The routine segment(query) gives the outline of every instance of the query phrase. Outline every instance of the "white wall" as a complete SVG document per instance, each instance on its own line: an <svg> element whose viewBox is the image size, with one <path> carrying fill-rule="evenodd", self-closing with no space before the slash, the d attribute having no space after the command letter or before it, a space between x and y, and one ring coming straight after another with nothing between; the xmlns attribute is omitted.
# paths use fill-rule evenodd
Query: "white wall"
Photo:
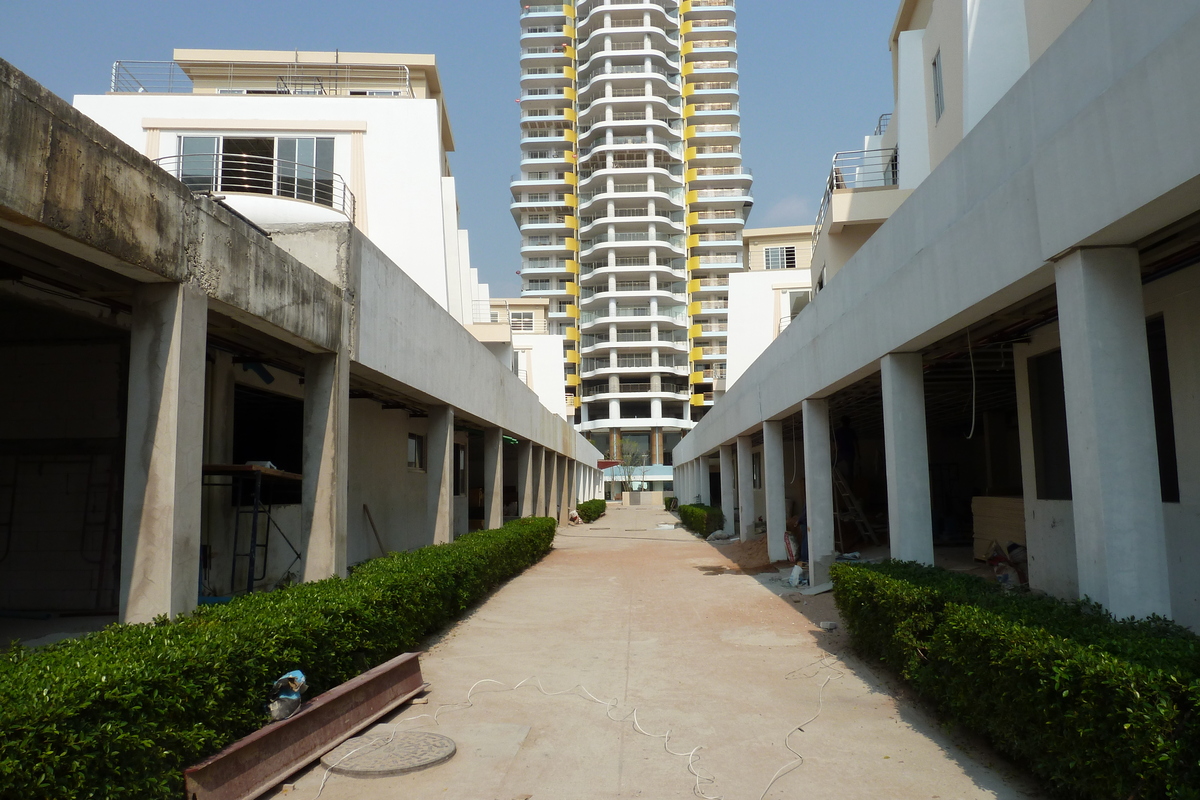
<svg viewBox="0 0 1200 800"><path fill-rule="evenodd" d="M778 331L781 314L785 316L790 314L790 309L781 309L777 291L786 288L807 288L811 286L810 273L808 269L750 271L731 274L729 284L728 344L726 385L727 391L773 341Z"/></svg>
<svg viewBox="0 0 1200 800"><path fill-rule="evenodd" d="M911 189L917 187L930 172L928 116L926 90L926 67L923 49L924 30L900 32L897 74L897 94L894 124L898 126L898 145L900 154L898 184L900 189Z"/></svg>
<svg viewBox="0 0 1200 800"><path fill-rule="evenodd" d="M538 334L512 334L512 346L514 350L528 350L527 364L528 383L544 406L552 412L566 419L565 392L565 374L563 356L564 337L560 335Z"/></svg>
<svg viewBox="0 0 1200 800"><path fill-rule="evenodd" d="M1028 68L1030 63L1029 40L1025 10L1025 0L966 0L966 13L964 19L964 93L963 126L964 134L971 130Z"/></svg>
<svg viewBox="0 0 1200 800"><path fill-rule="evenodd" d="M167 156L176 154L178 133L209 134L227 132L242 135L332 135L335 139L335 169L348 183L354 180L352 133L338 128L366 128L362 136L363 186L357 198L360 228L370 232L371 239L443 308L448 308L447 264L457 264L457 256L448 262L448 248L458 244L457 206L453 197L443 204L443 155L437 101L405 98L114 94L75 96L75 106L140 152ZM158 135L148 132L146 120L170 120ZM264 121L261 128L245 129L247 121ZM242 128L221 127L228 122L237 122ZM453 217L443 217L447 209L453 210Z"/></svg>

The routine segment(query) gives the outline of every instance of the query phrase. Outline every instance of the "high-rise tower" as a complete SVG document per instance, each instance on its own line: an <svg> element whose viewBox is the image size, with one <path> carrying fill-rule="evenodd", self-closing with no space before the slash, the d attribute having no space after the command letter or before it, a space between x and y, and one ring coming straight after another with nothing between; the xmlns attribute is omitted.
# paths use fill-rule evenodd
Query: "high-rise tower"
<svg viewBox="0 0 1200 800"><path fill-rule="evenodd" d="M604 452L647 465L636 474L652 490L671 480L670 450L724 388L729 273L742 269L742 230L751 204L749 175L741 168L734 0L583 0L576 5L521 5L521 174L513 183L513 213L522 232L523 296L550 297L550 321L565 337L568 403L577 407L576 425Z"/></svg>

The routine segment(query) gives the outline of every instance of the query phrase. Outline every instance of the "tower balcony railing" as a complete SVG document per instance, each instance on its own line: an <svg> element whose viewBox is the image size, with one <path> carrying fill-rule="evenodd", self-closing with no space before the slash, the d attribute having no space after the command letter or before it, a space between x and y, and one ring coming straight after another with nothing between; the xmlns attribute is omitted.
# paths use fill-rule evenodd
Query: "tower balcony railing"
<svg viewBox="0 0 1200 800"><path fill-rule="evenodd" d="M313 203L331 208L341 213L353 222L355 218L354 197L340 174L306 164L263 156L229 153L190 153L164 157L155 160L158 165L181 181L192 191L226 194L264 195Z"/></svg>
<svg viewBox="0 0 1200 800"><path fill-rule="evenodd" d="M369 96L413 97L410 70L404 65L367 67L353 64L293 64L240 62L206 62L203 67L203 90L221 94L326 96L345 95L365 83L364 70L371 74ZM170 61L117 60L112 67L110 77L110 93L195 93L196 87L193 79L178 62Z"/></svg>
<svg viewBox="0 0 1200 800"><path fill-rule="evenodd" d="M844 151L835 154L815 223L812 248L815 252L831 208L834 191L873 188L894 188L898 186L898 147L881 149ZM879 125L886 129L886 124L881 117Z"/></svg>

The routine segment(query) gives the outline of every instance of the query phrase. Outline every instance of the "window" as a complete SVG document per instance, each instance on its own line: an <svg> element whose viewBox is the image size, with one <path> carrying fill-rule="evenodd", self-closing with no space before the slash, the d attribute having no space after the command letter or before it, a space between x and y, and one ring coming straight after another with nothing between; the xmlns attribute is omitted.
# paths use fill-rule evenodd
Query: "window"
<svg viewBox="0 0 1200 800"><path fill-rule="evenodd" d="M769 247L764 249L764 256L765 268L769 270L778 269L794 269L796 266L796 250L794 246L785 246L783 247Z"/></svg>
<svg viewBox="0 0 1200 800"><path fill-rule="evenodd" d="M527 291L549 291L551 288L551 280L547 279L541 279L531 280L533 279L527 281L525 289Z"/></svg>
<svg viewBox="0 0 1200 800"><path fill-rule="evenodd" d="M1037 499L1048 500L1070 500L1072 496L1062 358L1061 351L1054 351L1027 359L1030 396Z"/></svg>
<svg viewBox="0 0 1200 800"><path fill-rule="evenodd" d="M940 49L935 55L932 64L932 72L935 118L935 122L939 121L945 110L945 105L942 63Z"/></svg>
<svg viewBox="0 0 1200 800"><path fill-rule="evenodd" d="M534 311L515 311L510 313L510 327L513 332L533 332L534 328Z"/></svg>
<svg viewBox="0 0 1200 800"><path fill-rule="evenodd" d="M425 441L423 436L410 433L408 437L408 467L412 469L423 470L426 468L425 448Z"/></svg>
<svg viewBox="0 0 1200 800"><path fill-rule="evenodd" d="M762 454L759 452L754 452L751 459L752 489L763 489L762 476Z"/></svg>
<svg viewBox="0 0 1200 800"><path fill-rule="evenodd" d="M267 194L304 200L330 206L334 205L334 139L330 137L278 137L180 136L180 179L193 191L223 191Z"/></svg>
<svg viewBox="0 0 1200 800"><path fill-rule="evenodd" d="M467 469L466 446L462 444L454 444L454 459L453 492L454 496L462 496L466 494L467 486Z"/></svg>

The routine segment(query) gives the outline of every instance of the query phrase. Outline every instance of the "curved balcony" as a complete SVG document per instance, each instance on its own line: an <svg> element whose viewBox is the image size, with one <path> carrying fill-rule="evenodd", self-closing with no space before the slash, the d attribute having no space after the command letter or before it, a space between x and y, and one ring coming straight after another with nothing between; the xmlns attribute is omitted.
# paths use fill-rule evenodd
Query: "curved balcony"
<svg viewBox="0 0 1200 800"><path fill-rule="evenodd" d="M638 301L647 302L653 299L666 303L687 303L687 294L683 292L674 292L663 289L650 289L648 285L643 289L619 288L614 291L601 291L585 297L581 295L580 302L581 309L588 309L607 303L612 300L621 301Z"/></svg>
<svg viewBox="0 0 1200 800"><path fill-rule="evenodd" d="M654 38L655 44L660 50L677 52L682 44L675 23L664 16L657 21L646 25L643 14L623 18L614 13L607 24L603 16L595 19L590 16L578 25L577 32L577 39L580 43L580 51L590 49L594 44L597 37L611 37L618 40L627 37L641 38L650 33ZM608 6L609 11L619 10L624 11L626 7Z"/></svg>
<svg viewBox="0 0 1200 800"><path fill-rule="evenodd" d="M647 208L616 208L617 216L609 216L606 211L598 216L584 216L579 219L581 226L579 230L580 237L586 236L598 226L614 225L619 226L636 226L644 230L647 224L652 224L669 226L681 234L684 228L684 221L682 212L675 212L670 217L660 213L650 216ZM638 216L632 216L627 212L638 212Z"/></svg>
<svg viewBox="0 0 1200 800"><path fill-rule="evenodd" d="M591 355L607 353L611 350L628 350L652 348L669 351L680 354L687 353L690 347L687 341L672 341L660 339L631 338L622 341L619 337L616 341L610 340L598 341L580 348L581 355ZM612 369L606 366L597 369L601 370ZM664 365L661 369L670 369Z"/></svg>
<svg viewBox="0 0 1200 800"><path fill-rule="evenodd" d="M579 49L579 74L591 73L605 59L622 59L626 58L643 59L647 57L657 58L676 71L680 70L682 62L678 55L678 49L673 45L667 48L647 47L644 41L644 36L639 36L638 40L630 42L612 42L612 49L603 49L603 42L591 52L587 52L590 48L590 44Z"/></svg>
<svg viewBox="0 0 1200 800"><path fill-rule="evenodd" d="M641 418L621 417L608 419L591 420L579 424L579 430L585 432L598 430L662 428L666 430L691 430L695 425L694 421L671 417L649 417ZM631 397L623 399L636 399Z"/></svg>
<svg viewBox="0 0 1200 800"><path fill-rule="evenodd" d="M685 327L688 323L688 317L683 306L674 306L680 311L660 311L656 314L652 314L650 307L630 307L618 308L615 317L607 309L601 312L584 312L581 316L581 327L627 323L656 323L673 325L677 327Z"/></svg>
<svg viewBox="0 0 1200 800"><path fill-rule="evenodd" d="M587 387L582 395L583 402L600 401L615 399L643 399L688 400L691 394L690 386L686 384L661 384L658 389L653 388L653 384L649 382L622 383L615 392L609 387Z"/></svg>
<svg viewBox="0 0 1200 800"><path fill-rule="evenodd" d="M660 278L667 275L679 280L686 280L687 274L683 268L673 268L668 264L660 263L652 266L647 263L631 264L618 264L610 267L606 262L603 266L594 266L581 264L580 278L586 282L601 280L607 280L608 276L613 275L623 279L648 278L652 273Z"/></svg>
<svg viewBox="0 0 1200 800"><path fill-rule="evenodd" d="M258 224L355 220L354 197L340 174L303 163L255 155L226 153L203 153L169 156L157 159L155 163L181 181L193 192L208 192L226 195L228 204Z"/></svg>

